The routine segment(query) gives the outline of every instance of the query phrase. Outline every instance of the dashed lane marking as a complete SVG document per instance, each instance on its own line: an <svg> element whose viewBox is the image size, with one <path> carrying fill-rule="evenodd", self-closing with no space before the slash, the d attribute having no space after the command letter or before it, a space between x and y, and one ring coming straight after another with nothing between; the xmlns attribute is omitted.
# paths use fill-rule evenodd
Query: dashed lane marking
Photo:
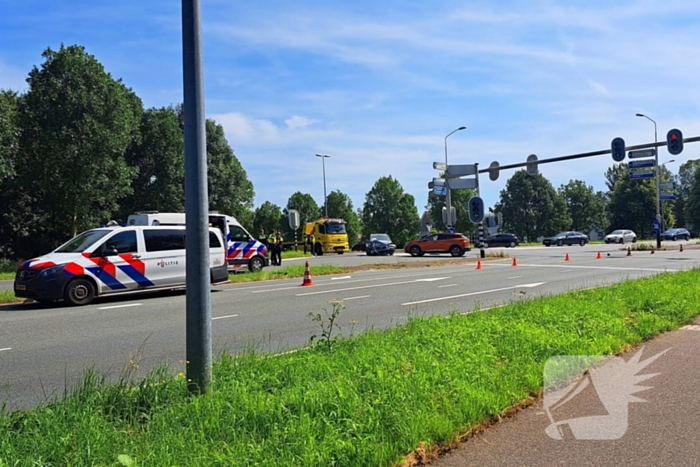
<svg viewBox="0 0 700 467"><path fill-rule="evenodd" d="M135 303L131 304L118 305L112 306L100 307L97 309L104 310L109 309L124 308L129 307L140 306L143 304L139 303Z"/></svg>
<svg viewBox="0 0 700 467"><path fill-rule="evenodd" d="M344 301L358 299L367 298L372 296L370 295L363 295L361 296L351 297L343 298L342 300Z"/></svg>
<svg viewBox="0 0 700 467"><path fill-rule="evenodd" d="M518 285L509 287L474 292L462 294L423 300L416 301L412 302L403 303L402 306L427 303L432 302L446 300L450 300L475 295L491 293L520 288L531 288L539 286L544 284L547 282L538 282L540 283L535 283Z"/></svg>
<svg viewBox="0 0 700 467"><path fill-rule="evenodd" d="M12 350L12 348L0 348L0 351Z"/></svg>
<svg viewBox="0 0 700 467"><path fill-rule="evenodd" d="M237 317L240 315L236 314L232 314L234 315L230 315L215 317L213 317L212 320L223 319L228 318Z"/></svg>

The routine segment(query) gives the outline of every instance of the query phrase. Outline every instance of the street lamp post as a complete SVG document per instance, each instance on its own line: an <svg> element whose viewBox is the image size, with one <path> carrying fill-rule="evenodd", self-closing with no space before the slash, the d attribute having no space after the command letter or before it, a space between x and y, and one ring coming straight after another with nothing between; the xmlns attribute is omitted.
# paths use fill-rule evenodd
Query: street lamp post
<svg viewBox="0 0 700 467"><path fill-rule="evenodd" d="M325 166L325 158L330 158L330 155L322 154L316 154L316 156L322 158L323 172L324 194L324 201L325 217L328 217L327 196L326 193L326 187Z"/></svg>
<svg viewBox="0 0 700 467"><path fill-rule="evenodd" d="M449 182L446 177L446 195L447 225L448 229L452 227L451 204L451 191L449 187ZM467 128L466 126L461 126L445 136L444 142L445 154L445 165L448 166L447 147L447 138L456 132L463 130ZM447 172L447 166L446 169Z"/></svg>
<svg viewBox="0 0 700 467"><path fill-rule="evenodd" d="M654 124L655 141L654 152L655 150L656 190L656 218L659 223L662 223L662 220L660 212L660 168L658 162L658 147L657 130L657 126L656 122L645 114L637 113L636 116L645 118L649 120ZM663 228L663 224L657 232L657 248L661 248L661 231Z"/></svg>

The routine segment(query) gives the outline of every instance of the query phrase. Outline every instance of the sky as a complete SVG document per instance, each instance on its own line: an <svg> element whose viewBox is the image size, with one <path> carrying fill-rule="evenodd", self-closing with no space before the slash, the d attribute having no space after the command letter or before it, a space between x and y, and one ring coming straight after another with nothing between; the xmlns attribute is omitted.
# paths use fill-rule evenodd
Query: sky
<svg viewBox="0 0 700 467"><path fill-rule="evenodd" d="M649 1L547 0L455 1L277 1L235 2L228 0L201 0L206 114L220 124L255 189L255 207L269 201L283 208L294 192L310 193L321 207L324 199L323 163L316 153L331 155L324 161L327 192L338 190L351 196L355 210L363 206L366 194L380 177L392 175L415 200L420 215L427 204L428 182L440 174L431 165L445 161L445 140L449 164L505 165L524 162L531 153L542 159L608 149L613 138L622 136L628 146L654 142L654 123L634 115L641 112L656 121L660 142L671 128L679 128L686 138L700 135L700 2L685 0ZM3 0L0 21L0 88L25 91L28 71L41 64L44 49L80 44L141 98L146 108L168 106L182 102L181 2L174 1ZM604 172L614 161L607 155L540 165L539 170L557 188L575 178L599 190L606 190ZM487 206L494 206L514 170L503 170L495 182L480 174L480 192ZM700 158L700 143L688 143L681 155L671 157L663 147L658 156L674 174L685 160ZM445 137L462 125L467 129Z"/></svg>

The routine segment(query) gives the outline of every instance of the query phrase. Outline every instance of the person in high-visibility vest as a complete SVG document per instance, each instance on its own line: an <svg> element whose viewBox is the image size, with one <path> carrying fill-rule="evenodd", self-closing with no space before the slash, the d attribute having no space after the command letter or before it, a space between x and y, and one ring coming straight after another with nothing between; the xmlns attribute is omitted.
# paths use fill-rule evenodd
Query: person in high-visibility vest
<svg viewBox="0 0 700 467"><path fill-rule="evenodd" d="M312 255L316 256L315 245L315 237L313 233L311 233L310 237L309 235L309 240L311 247L311 253Z"/></svg>
<svg viewBox="0 0 700 467"><path fill-rule="evenodd" d="M267 253L269 256L270 250L270 245L268 240L268 236L265 234L265 230L261 228L260 233L258 239L266 248Z"/></svg>
<svg viewBox="0 0 700 467"><path fill-rule="evenodd" d="M275 230L274 240L270 240L274 243L272 258L273 265L281 266L281 259L282 245L283 239L280 232L277 230Z"/></svg>

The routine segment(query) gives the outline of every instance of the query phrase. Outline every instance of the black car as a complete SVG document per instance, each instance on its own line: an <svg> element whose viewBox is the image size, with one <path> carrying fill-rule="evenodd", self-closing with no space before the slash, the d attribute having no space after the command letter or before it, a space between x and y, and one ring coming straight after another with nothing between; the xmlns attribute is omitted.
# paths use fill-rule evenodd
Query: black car
<svg viewBox="0 0 700 467"><path fill-rule="evenodd" d="M565 245L575 245L577 244L583 246L589 242L589 236L580 232L570 231L564 231L566 232L561 232L554 236L545 238L542 244L548 247L552 245L562 246Z"/></svg>
<svg viewBox="0 0 700 467"><path fill-rule="evenodd" d="M689 240L691 236L690 232L684 228L674 228L666 231L662 233L662 238L665 240L670 240L675 241L679 239Z"/></svg>
<svg viewBox="0 0 700 467"><path fill-rule="evenodd" d="M508 233L499 233L489 237L484 240L483 245L484 248L495 247L499 246L508 247L515 247L519 245L519 241L518 237L514 234Z"/></svg>
<svg viewBox="0 0 700 467"><path fill-rule="evenodd" d="M360 242L356 244L351 247L351 251L366 251L366 245L367 241L365 240L361 240Z"/></svg>

